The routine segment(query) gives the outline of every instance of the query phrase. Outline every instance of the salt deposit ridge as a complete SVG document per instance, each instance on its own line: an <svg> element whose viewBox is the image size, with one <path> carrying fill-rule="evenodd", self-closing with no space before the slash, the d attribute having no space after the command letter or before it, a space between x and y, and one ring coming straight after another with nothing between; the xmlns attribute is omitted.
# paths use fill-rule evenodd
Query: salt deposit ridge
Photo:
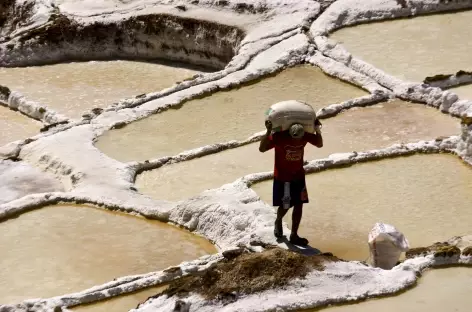
<svg viewBox="0 0 472 312"><path fill-rule="evenodd" d="M0 311L48 311L96 301L171 281L182 276L205 270L223 258L222 252L242 245L260 252L268 244L277 245L272 233L275 214L249 187L252 183L272 178L271 173L255 173L241 178L236 181L180 202L159 201L138 193L134 186L134 179L139 172L252 143L258 140L262 133L257 133L243 141L231 141L202 147L175 155L139 162L122 163L110 158L93 146L96 139L106 131L180 105L186 101L211 92L236 86L295 65L307 63L320 67L325 73L360 87L369 92L368 96L330 105L318 111L321 118L329 118L346 109L371 105L395 97L424 104L461 119L462 132L452 137L395 145L385 149L333 155L325 159L312 160L306 164L307 172L315 172L362 162L417 153L453 153L472 166L472 101L460 99L452 91L443 91L438 87L458 85L470 80L470 76L457 74L437 80L433 84L402 81L354 57L342 46L327 37L330 32L345 26L377 20L472 8L472 1L411 0L407 1L382 0L294 1L208 1L141 0L124 3L120 1L18 0L5 8L6 23L0 31L0 66L22 66L71 60L98 60L112 57L148 59L153 57L170 58L216 68L216 72L201 74L163 90L120 101L103 110L91 110L79 120L60 115L47 107L46 103L37 103L7 88L0 88L0 103L42 122L45 127L39 135L0 146L0 166L9 159L21 161L44 171L44 180L53 175L63 183L56 191L35 192L0 204L0 221L40 207L61 202L87 203L177 224L214 242L220 253L180 264L177 268L140 275L123 277L78 293L43 299L33 299L14 305L0 305ZM327 265L324 271L311 273L306 279L293 281L283 291L273 290L246 296L224 306L217 302L208 302L196 294L184 299L193 311L261 311L309 308L394 293L413 285L421 272L427 268L448 264L472 265L472 256L464 251L466 247L458 237L449 242L459 247L452 254L431 248L424 254L418 254L389 271L369 267L359 262L338 262ZM162 296L143 303L136 311L173 311L177 298ZM157 21L166 28L159 47L153 47L145 42L154 35L145 24ZM14 7L28 7L23 20L14 20L9 14ZM202 41L194 44L181 33L186 26ZM133 43L123 34L131 30L137 32L142 42ZM101 36L98 29L102 26L113 33L112 39ZM58 35L57 29L66 29L69 34ZM350 283L354 292L343 286Z"/></svg>

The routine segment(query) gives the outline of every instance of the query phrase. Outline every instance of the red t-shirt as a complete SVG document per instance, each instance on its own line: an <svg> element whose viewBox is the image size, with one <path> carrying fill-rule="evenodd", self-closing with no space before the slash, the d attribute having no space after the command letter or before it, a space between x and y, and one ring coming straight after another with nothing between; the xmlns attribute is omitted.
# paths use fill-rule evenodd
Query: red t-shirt
<svg viewBox="0 0 472 312"><path fill-rule="evenodd" d="M303 167L304 159L304 148L308 142L316 146L319 146L321 142L321 136L310 133L305 133L301 139L295 139L291 137L288 131L284 131L275 133L269 137L270 144L268 149L275 148L274 178L286 182L304 178L305 172Z"/></svg>

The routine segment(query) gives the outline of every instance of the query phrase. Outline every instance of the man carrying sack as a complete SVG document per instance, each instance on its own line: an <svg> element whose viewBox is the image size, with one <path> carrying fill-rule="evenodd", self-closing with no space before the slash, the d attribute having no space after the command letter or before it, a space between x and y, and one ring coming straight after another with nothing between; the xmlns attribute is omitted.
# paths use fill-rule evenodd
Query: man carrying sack
<svg viewBox="0 0 472 312"><path fill-rule="evenodd" d="M292 214L292 225L290 238L290 242L295 245L305 246L308 245L308 239L297 236L302 214L303 203L309 203L305 180L305 172L303 167L304 161L304 147L309 143L319 148L323 147L323 141L320 129L322 125L316 117L314 123L315 129L315 133L311 133L305 132L303 125L296 123L290 126L288 130L277 132L272 135L272 121L266 120L265 124L267 131L260 143L259 152L265 152L273 148L275 149L274 177L273 184L273 206L278 207L274 231L274 235L278 238L283 236L282 220L290 208L294 207Z"/></svg>

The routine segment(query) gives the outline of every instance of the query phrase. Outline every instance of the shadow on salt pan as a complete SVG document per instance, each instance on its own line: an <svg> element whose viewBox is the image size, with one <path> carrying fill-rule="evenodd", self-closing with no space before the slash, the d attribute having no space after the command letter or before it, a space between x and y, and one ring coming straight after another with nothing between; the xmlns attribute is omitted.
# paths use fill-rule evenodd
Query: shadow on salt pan
<svg viewBox="0 0 472 312"><path fill-rule="evenodd" d="M395 143L406 142L413 142L423 139L430 140L443 135L455 135L460 133L460 126L457 120L434 109L423 105L409 103L401 101L394 101L380 104L369 107L352 109L344 112L333 118L323 120L324 147L319 149L308 144L305 150L305 160L309 160L326 157L331 154L339 152L364 151L390 146ZM258 143L248 145L184 162L169 165L153 170L144 172L137 177L136 183L139 191L157 199L180 200L198 194L206 189L216 188L226 183L230 183L243 176L252 173L268 171L273 170L273 150L262 154L258 150Z"/></svg>
<svg viewBox="0 0 472 312"><path fill-rule="evenodd" d="M472 47L472 42L464 38L470 38L470 22L472 18L472 11L454 13L439 14L365 24L340 29L331 35L333 39L341 43L354 56L361 59L386 72L401 79L419 82L423 81L424 77L433 76L439 73L455 72L462 70L472 69L472 55L469 51Z"/></svg>
<svg viewBox="0 0 472 312"><path fill-rule="evenodd" d="M472 199L472 168L461 161L455 156L443 154L417 155L357 164L346 168L329 170L306 176L306 180L310 203L304 206L303 217L300 227L300 235L308 238L310 245L319 249L323 252L331 252L339 258L350 260L366 260L369 255L367 240L368 233L376 222L392 224L408 238L411 248L416 247L428 246L432 243L446 240L454 236L471 234L472 215L469 210ZM268 204L272 206L272 180L252 185L253 190ZM291 228L291 211L285 220Z"/></svg>
<svg viewBox="0 0 472 312"><path fill-rule="evenodd" d="M31 67L9 68L0 68L0 84L8 85L10 89L20 92L30 100L38 102L66 116L73 118L80 118L86 111L96 107L103 108L122 99L139 95L143 93L156 92L171 86L175 83L184 79L190 78L195 74L201 72L201 69L179 67L172 63L166 65L155 63L131 61L93 61L91 62L75 62Z"/></svg>
<svg viewBox="0 0 472 312"><path fill-rule="evenodd" d="M0 147L10 142L26 138L38 134L42 126L41 122L34 120L18 112L13 111L0 105Z"/></svg>
<svg viewBox="0 0 472 312"><path fill-rule="evenodd" d="M349 304L322 309L304 310L298 312L313 312L317 311L334 312L394 312L400 311L405 312L441 312L445 311L452 312L466 312L470 311L472 304L472 282L472 268L447 268L445 269L436 269L427 272L418 281L418 285L412 289L398 295L386 298L378 299L371 299L364 302L353 304Z"/></svg>
<svg viewBox="0 0 472 312"><path fill-rule="evenodd" d="M137 307L141 303L145 301L150 297L158 294L165 290L168 286L161 286L157 287L153 287L138 291L130 294L114 297L107 300L89 304L76 306L68 309L72 311L83 312L121 312L128 311Z"/></svg>
<svg viewBox="0 0 472 312"><path fill-rule="evenodd" d="M121 213L111 212L83 205L57 205L43 208L23 214L18 218L0 223L0 250L2 250L2 267L6 269L0 270L0 293L1 303L16 303L29 298L46 298L84 290L93 286L111 281L115 278L130 275L139 274L162 270L170 266L216 252L215 247L203 238L169 225Z"/></svg>
<svg viewBox="0 0 472 312"><path fill-rule="evenodd" d="M339 80L327 76L318 68L311 66L299 66L287 69L276 75L234 90L217 92L202 99L194 100L184 103L180 109L172 109L129 124L123 128L109 131L99 138L96 146L109 156L121 161L144 160L174 155L187 150L211 144L235 140L243 140L264 128L263 120L265 111L273 104L280 101L296 99L310 103L316 110L331 104L338 103L353 98L366 95L364 91Z"/></svg>
<svg viewBox="0 0 472 312"><path fill-rule="evenodd" d="M15 162L7 160L0 160L0 204L6 203L30 194L59 191L65 191L61 183L51 175L29 165L23 162Z"/></svg>

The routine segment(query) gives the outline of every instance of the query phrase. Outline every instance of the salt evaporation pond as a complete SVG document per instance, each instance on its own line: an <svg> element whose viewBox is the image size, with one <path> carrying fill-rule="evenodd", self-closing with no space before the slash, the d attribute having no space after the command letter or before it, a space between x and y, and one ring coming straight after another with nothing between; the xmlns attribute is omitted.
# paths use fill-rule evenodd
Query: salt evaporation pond
<svg viewBox="0 0 472 312"><path fill-rule="evenodd" d="M31 136L38 134L42 126L40 122L27 117L18 112L13 111L8 108L4 107L0 105L0 146L2 146L13 141L25 139Z"/></svg>
<svg viewBox="0 0 472 312"><path fill-rule="evenodd" d="M172 109L129 124L123 128L109 131L99 138L96 146L109 156L120 161L145 160L178 154L183 151L214 143L225 142L231 140L243 140L255 133L264 129L264 113L271 105L277 102L296 99L310 103L316 110L331 104L338 103L356 97L366 95L363 90L326 75L318 68L311 66L299 66L287 69L276 75L234 90L217 92L202 99L194 100L186 103L179 109Z"/></svg>
<svg viewBox="0 0 472 312"><path fill-rule="evenodd" d="M189 78L201 71L174 66L169 66L155 63L132 61L93 61L91 62L75 62L31 67L9 68L0 68L0 84L6 85L12 90L19 91L29 99L40 103L60 113L72 118L80 118L84 112L96 107L103 108L124 98L133 97L144 93L155 92L171 86L177 82Z"/></svg>
<svg viewBox="0 0 472 312"><path fill-rule="evenodd" d="M472 303L472 268L456 267L457 268L436 269L426 272L418 281L418 285L412 289L398 295L386 298L378 299L372 299L355 304L345 305L322 309L325 312L395 312L399 311L406 312L441 312L445 311L452 312L470 312ZM310 312L321 311L318 309L312 310L302 310L299 312Z"/></svg>
<svg viewBox="0 0 472 312"><path fill-rule="evenodd" d="M156 271L215 252L215 247L203 238L169 225L121 213L111 212L83 205L57 205L43 208L23 214L19 218L0 222L0 250L7 251L2 253L2 267L13 269L0 270L0 293L1 303L16 303L29 298L46 298L84 290L90 287L108 282L119 277Z"/></svg>
<svg viewBox="0 0 472 312"><path fill-rule="evenodd" d="M337 41L342 43L345 48L355 56L367 62L384 71L401 79L419 82L429 76L454 73L460 70L472 70L472 55L470 51L472 43L464 39L470 37L470 22L472 18L472 11L422 16L405 19L399 19L365 24L343 28L333 33L331 37Z"/></svg>
<svg viewBox="0 0 472 312"><path fill-rule="evenodd" d="M463 163L458 157L444 154L434 155L417 155L358 164L346 168L329 170L307 176L306 180L310 203L305 205L299 233L310 241L310 245L323 251L330 252L341 258L349 260L366 260L369 255L367 240L368 233L377 221L394 225L406 236L412 247L428 246L437 241L443 241L455 236L470 234L472 219L470 210L472 199L472 167ZM252 185L253 190L268 204L272 206L272 180ZM291 228L291 211L285 220Z"/></svg>
<svg viewBox="0 0 472 312"><path fill-rule="evenodd" d="M326 157L331 154L339 152L364 151L386 147L395 143L408 142L414 142L425 139L430 140L443 135L456 135L460 133L460 125L457 119L441 113L436 109L422 105L397 100L368 107L348 110L335 117L323 121L323 127L324 147L319 149L308 144L305 150L305 160L311 160ZM144 172L137 177L136 183L139 191L157 199L180 200L198 194L206 189L216 188L226 183L230 183L247 174L273 170L274 150L263 153L258 152L259 143L252 144L191 160L169 165L153 170Z"/></svg>
<svg viewBox="0 0 472 312"><path fill-rule="evenodd" d="M472 100L472 84L467 84L469 85L465 85L449 89L448 90L457 94L461 100Z"/></svg>
<svg viewBox="0 0 472 312"><path fill-rule="evenodd" d="M70 310L80 312L123 312L128 311L137 307L137 305L145 301L150 297L158 294L165 290L168 286L158 286L144 289L133 293L120 296L112 297L110 299L84 305L75 306L68 309Z"/></svg>

